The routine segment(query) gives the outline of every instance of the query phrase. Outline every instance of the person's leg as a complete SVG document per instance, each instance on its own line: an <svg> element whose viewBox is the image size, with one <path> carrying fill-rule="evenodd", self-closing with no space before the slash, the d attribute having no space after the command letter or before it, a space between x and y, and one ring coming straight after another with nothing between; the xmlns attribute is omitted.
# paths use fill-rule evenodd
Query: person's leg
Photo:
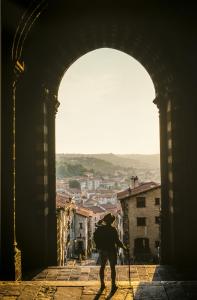
<svg viewBox="0 0 197 300"><path fill-rule="evenodd" d="M105 287L104 278L104 272L108 257L107 259L107 257L106 253L102 251L100 253L100 259L101 265L99 274L100 276L101 288Z"/></svg>
<svg viewBox="0 0 197 300"><path fill-rule="evenodd" d="M116 273L115 264L114 263L110 263L111 270L111 274L112 286L115 286L116 284Z"/></svg>
<svg viewBox="0 0 197 300"><path fill-rule="evenodd" d="M115 267L117 263L117 254L112 252L112 253L109 254L109 259L111 271L112 288L112 290L116 289L117 288L116 283L116 269Z"/></svg>

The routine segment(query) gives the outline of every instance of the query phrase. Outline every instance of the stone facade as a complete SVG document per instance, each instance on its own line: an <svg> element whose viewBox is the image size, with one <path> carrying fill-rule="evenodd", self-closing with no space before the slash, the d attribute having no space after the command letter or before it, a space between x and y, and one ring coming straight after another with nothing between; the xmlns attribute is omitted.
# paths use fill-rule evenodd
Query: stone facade
<svg viewBox="0 0 197 300"><path fill-rule="evenodd" d="M66 263L67 257L68 257L71 240L71 225L73 218L75 210L75 206L72 202L71 199L67 199L67 198L61 195L57 195L56 201L57 203L56 215L57 217L57 264L60 266L64 266Z"/></svg>
<svg viewBox="0 0 197 300"><path fill-rule="evenodd" d="M74 250L75 254L79 255L79 249L83 248L83 255L81 255L85 258L91 254L92 244L92 229L93 231L92 224L92 220L93 212L89 210L87 210L83 208L77 208L76 211L74 218L74 233L75 241Z"/></svg>
<svg viewBox="0 0 197 300"><path fill-rule="evenodd" d="M171 1L168 6L160 1L145 2L137 1L130 7L124 2L114 1L113 8L106 9L106 1L91 2L69 2L69 10L67 1L34 1L31 6L28 1L3 1L2 60L2 149L1 216L1 258L1 278L11 280L15 278L14 244L16 231L17 243L22 254L23 271L43 267L56 263L56 239L55 176L55 127L54 116L47 110L43 111L43 83L47 83L49 91L57 95L61 78L72 63L86 53L104 46L121 50L131 55L145 67L154 82L156 98L153 102L159 106L161 158L162 208L161 236L162 240L162 263L185 267L197 265L196 245L197 237L194 233L197 229L196 213L197 207L196 194L196 173L197 163L196 148L197 106L196 71L197 65L196 54L197 50L196 37L197 32L196 19L196 11L191 3ZM14 66L17 60L27 67L14 93L13 84ZM53 24L53 38L51 38L51 27L47 24ZM42 133L37 133L37 127L42 128ZM16 200L13 194L16 187ZM31 237L29 232L26 228L31 228ZM154 19L150 16L154 11ZM17 150L14 156L14 146ZM17 175L14 179L15 169Z"/></svg>
<svg viewBox="0 0 197 300"><path fill-rule="evenodd" d="M127 190L118 194L118 197L121 202L124 216L123 217L124 242L129 245L130 253L131 257L135 260L139 262L144 260L148 262L159 259L160 233L160 218L161 196L160 185L153 183L146 183L132 189Z"/></svg>
<svg viewBox="0 0 197 300"><path fill-rule="evenodd" d="M22 275L21 260L21 251L19 249L15 248L15 280L18 281L16 280L20 280L22 279Z"/></svg>

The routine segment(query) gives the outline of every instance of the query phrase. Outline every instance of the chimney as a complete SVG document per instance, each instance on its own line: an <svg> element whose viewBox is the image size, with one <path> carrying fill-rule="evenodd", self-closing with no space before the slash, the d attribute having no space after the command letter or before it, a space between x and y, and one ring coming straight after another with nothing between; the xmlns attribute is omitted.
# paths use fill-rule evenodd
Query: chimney
<svg viewBox="0 0 197 300"><path fill-rule="evenodd" d="M138 185L139 187L138 177L136 176L132 176L131 179L130 188L133 189L137 187Z"/></svg>

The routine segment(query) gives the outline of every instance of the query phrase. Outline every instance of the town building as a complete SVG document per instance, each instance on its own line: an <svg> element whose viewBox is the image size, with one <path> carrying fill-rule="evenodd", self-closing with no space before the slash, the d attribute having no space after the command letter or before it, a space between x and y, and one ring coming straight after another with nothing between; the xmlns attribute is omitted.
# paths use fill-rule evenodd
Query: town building
<svg viewBox="0 0 197 300"><path fill-rule="evenodd" d="M79 249L83 249L83 254L84 258L86 258L91 255L92 245L92 234L93 236L92 219L93 213L91 210L83 208L78 206L76 209L73 221L72 229L74 236L74 243L72 246L72 250L79 259Z"/></svg>
<svg viewBox="0 0 197 300"><path fill-rule="evenodd" d="M145 262L149 262L158 261L159 255L158 251L160 246L160 218L161 196L161 185L154 182L139 183L137 177L132 177L132 185L127 189L118 193L117 196L120 201L122 207L123 213L123 230L124 234L123 238L125 243L129 245L130 253L136 263Z"/></svg>
<svg viewBox="0 0 197 300"><path fill-rule="evenodd" d="M101 183L101 179L100 178L96 178L92 177L93 178L89 178L81 180L80 181L81 190L94 190L98 189Z"/></svg>
<svg viewBox="0 0 197 300"><path fill-rule="evenodd" d="M66 263L68 256L68 250L70 246L70 241L71 239L70 234L71 224L74 216L75 206L71 199L71 198L61 194L57 194L56 197L56 207L57 227L57 264L60 266L64 266Z"/></svg>

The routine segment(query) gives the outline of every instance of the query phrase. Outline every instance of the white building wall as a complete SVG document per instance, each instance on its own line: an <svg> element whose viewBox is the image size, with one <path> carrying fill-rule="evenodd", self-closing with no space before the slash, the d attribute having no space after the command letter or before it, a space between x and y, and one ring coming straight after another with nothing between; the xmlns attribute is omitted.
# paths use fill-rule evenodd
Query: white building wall
<svg viewBox="0 0 197 300"><path fill-rule="evenodd" d="M88 237L88 218L84 216L77 214L75 216L75 238L78 239L82 239L84 244L85 254L87 254ZM82 224L82 228L80 227L80 223Z"/></svg>

